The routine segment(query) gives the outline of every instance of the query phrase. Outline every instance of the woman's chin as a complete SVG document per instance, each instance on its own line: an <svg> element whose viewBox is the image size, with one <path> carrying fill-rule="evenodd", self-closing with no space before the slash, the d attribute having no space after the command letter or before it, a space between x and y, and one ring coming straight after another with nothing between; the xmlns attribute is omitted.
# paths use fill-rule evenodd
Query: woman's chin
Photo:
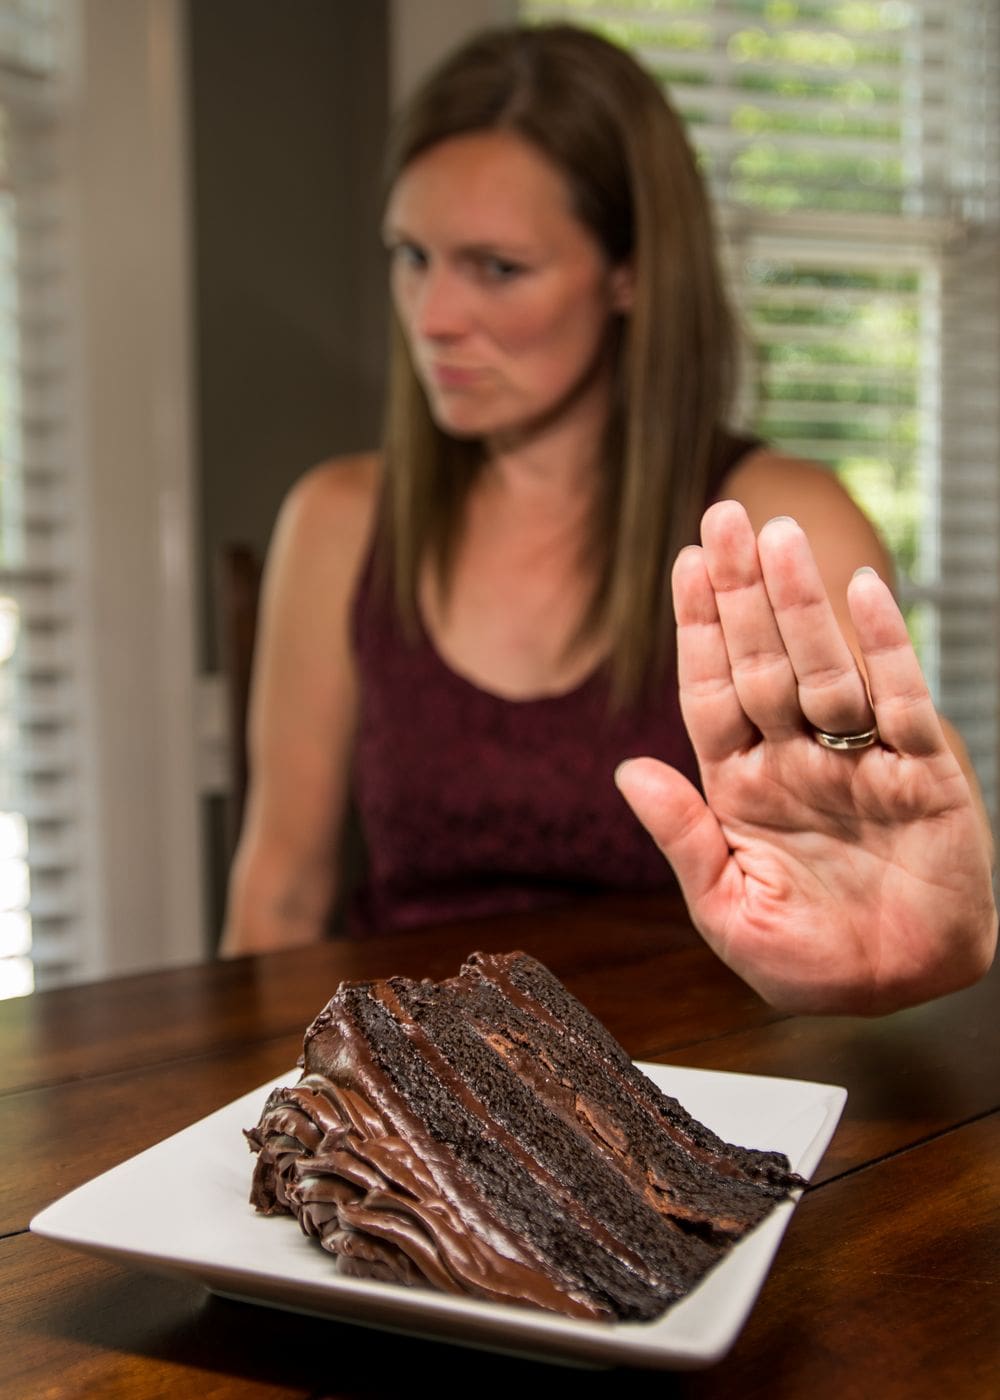
<svg viewBox="0 0 1000 1400"><path fill-rule="evenodd" d="M440 415L434 414L433 416L436 426L447 436L462 441L475 441L488 434L485 430L462 421L457 421L447 415Z"/></svg>
<svg viewBox="0 0 1000 1400"><path fill-rule="evenodd" d="M463 440L473 440L492 435L497 429L489 415L478 412L471 406L456 405L451 403L442 403L430 400L431 415L437 427L448 436Z"/></svg>

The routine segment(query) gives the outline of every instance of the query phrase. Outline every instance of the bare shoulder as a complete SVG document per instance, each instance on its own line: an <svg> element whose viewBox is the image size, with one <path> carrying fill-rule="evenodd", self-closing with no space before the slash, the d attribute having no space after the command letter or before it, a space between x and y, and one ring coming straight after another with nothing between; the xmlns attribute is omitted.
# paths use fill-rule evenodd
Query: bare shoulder
<svg viewBox="0 0 1000 1400"><path fill-rule="evenodd" d="M335 537L341 545L351 536L360 534L366 538L373 523L380 479L380 458L375 452L329 459L308 471L294 484L284 502L279 520L301 533Z"/></svg>
<svg viewBox="0 0 1000 1400"><path fill-rule="evenodd" d="M741 501L757 528L777 514L795 515L794 507L811 512L816 509L841 509L852 512L859 511L833 472L814 462L786 455L766 447L762 447L742 458L723 480L720 495Z"/></svg>
<svg viewBox="0 0 1000 1400"><path fill-rule="evenodd" d="M327 460L304 474L288 492L278 517L268 557L268 572L309 585L350 581L358 571L373 529L380 479L380 460L376 453Z"/></svg>
<svg viewBox="0 0 1000 1400"><path fill-rule="evenodd" d="M891 581L893 565L875 527L829 468L763 447L743 458L723 480L719 495L742 503L756 531L778 514L793 517L805 530L824 574L829 570L834 553L848 572L866 563Z"/></svg>
<svg viewBox="0 0 1000 1400"><path fill-rule="evenodd" d="M263 581L259 644L256 650L251 727L256 757L267 784L296 766L307 750L316 773L345 745L339 729L350 720L353 679L349 627L351 601L371 535L378 492L379 459L373 454L332 460L310 470L295 483L282 505L268 552ZM278 754L272 770L266 760Z"/></svg>

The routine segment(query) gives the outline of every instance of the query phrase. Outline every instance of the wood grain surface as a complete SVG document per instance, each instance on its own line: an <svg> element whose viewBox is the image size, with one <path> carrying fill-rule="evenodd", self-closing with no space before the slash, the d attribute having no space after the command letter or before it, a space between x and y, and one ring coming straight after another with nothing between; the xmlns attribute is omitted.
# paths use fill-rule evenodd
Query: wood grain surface
<svg viewBox="0 0 1000 1400"><path fill-rule="evenodd" d="M136 1396L301 1397L393 1395L427 1374L440 1393L490 1381L529 1390L564 1380L583 1396L625 1385L635 1394L719 1397L880 1397L996 1400L1000 1383L1000 975L938 1003L877 1020L786 1017L766 1006L706 950L675 903L656 900L597 900L515 920L500 920L120 979L0 1004L0 1138L6 1146L0 1210L0 1339L5 1341L0 1395L13 1397ZM370 1331L218 1299L191 1283L161 1278L74 1253L26 1232L31 1216L55 1198L286 1069L295 1061L304 1027L342 978L400 973L438 978L455 972L468 951L518 948L542 958L636 1056L697 1067L841 1083L850 1091L842 1124L796 1213L755 1309L729 1356L708 1371L686 1373L562 1371L535 1363Z"/></svg>

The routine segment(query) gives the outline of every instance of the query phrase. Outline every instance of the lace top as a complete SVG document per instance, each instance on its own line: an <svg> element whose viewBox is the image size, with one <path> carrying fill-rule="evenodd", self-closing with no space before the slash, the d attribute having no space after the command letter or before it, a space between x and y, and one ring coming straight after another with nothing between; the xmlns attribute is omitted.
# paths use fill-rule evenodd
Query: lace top
<svg viewBox="0 0 1000 1400"><path fill-rule="evenodd" d="M610 708L607 672L602 665L571 691L551 697L508 701L450 670L422 626L414 644L404 637L391 600L374 584L371 554L358 582L352 620L359 686L359 714L353 773L354 797L367 847L368 871L348 919L355 930L390 930L467 917L532 909L597 891L651 892L675 887L670 868L612 783L615 768L624 758L647 755L665 760L697 782L697 765L680 715L675 668L666 666L658 696L624 709ZM727 468L742 452L728 456Z"/></svg>

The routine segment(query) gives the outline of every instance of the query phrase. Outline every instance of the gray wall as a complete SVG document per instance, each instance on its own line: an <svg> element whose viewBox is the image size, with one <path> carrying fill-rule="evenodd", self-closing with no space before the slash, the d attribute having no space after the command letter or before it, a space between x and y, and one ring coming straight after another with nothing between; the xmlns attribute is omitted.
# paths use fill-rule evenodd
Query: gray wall
<svg viewBox="0 0 1000 1400"><path fill-rule="evenodd" d="M389 110L388 0L187 0L196 379L200 669L213 672L219 665L214 578L219 549L226 542L248 542L264 555L279 505L294 479L330 455L376 446L381 416L387 307L380 235L382 158ZM213 797L204 803L202 828L208 926L213 936L222 924L229 850L223 801Z"/></svg>
<svg viewBox="0 0 1000 1400"><path fill-rule="evenodd" d="M212 575L220 544L246 540L263 552L281 499L292 482L309 466L329 455L376 445L381 412L386 314L383 259L378 237L381 203L380 171L388 111L388 25L386 0L189 0L198 447L200 486L202 666L217 666Z"/></svg>

